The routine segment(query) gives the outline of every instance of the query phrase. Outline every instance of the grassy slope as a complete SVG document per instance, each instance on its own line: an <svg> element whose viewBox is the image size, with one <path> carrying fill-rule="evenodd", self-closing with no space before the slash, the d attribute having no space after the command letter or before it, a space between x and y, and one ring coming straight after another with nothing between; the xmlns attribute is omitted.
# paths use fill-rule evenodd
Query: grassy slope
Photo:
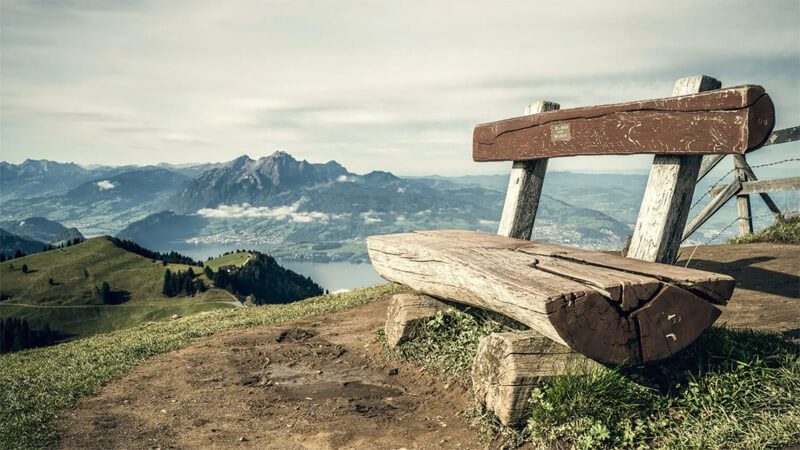
<svg viewBox="0 0 800 450"><path fill-rule="evenodd" d="M219 267L226 266L240 266L246 263L252 255L248 252L239 252L217 257L205 262L204 265L211 268L215 271L219 269Z"/></svg>
<svg viewBox="0 0 800 450"><path fill-rule="evenodd" d="M0 303L0 317L19 317L28 319L33 327L40 327L47 321L53 329L67 334L81 336L123 328L146 321L166 318L174 314L184 315L214 309L232 307L230 294L214 288L193 298L168 298L161 293L164 272L167 267L173 271L188 270L189 266L174 263L164 267L160 261L154 261L116 247L108 238L98 237L74 246L31 255L0 264L0 290L10 298ZM130 297L123 304L105 306L93 291L104 281L108 282L113 292ZM29 273L23 273L20 269L24 263L29 267ZM48 278L53 278L55 285L48 284ZM201 268L194 267L195 272L201 273ZM10 270L13 263L15 270ZM33 305L21 306L15 304Z"/></svg>
<svg viewBox="0 0 800 450"><path fill-rule="evenodd" d="M397 286L385 285L378 287L358 290L343 294L322 296L290 304L213 311L194 315L174 321L151 322L132 328L99 335L47 348L29 350L0 356L0 448L40 448L52 446L58 435L57 425L59 417L64 417L80 398L95 392L104 385L136 367L154 355L178 349L201 337L239 328L275 324L307 315L330 313L383 298L400 290Z"/></svg>
<svg viewBox="0 0 800 450"><path fill-rule="evenodd" d="M800 442L800 348L785 336L714 327L688 348L666 361L642 367L621 370L605 369L575 372L539 384L533 393L527 428L521 430L502 427L491 414L484 414L479 421L494 432L506 436L514 446L528 440L538 448L782 448ZM491 332L510 329L484 313L453 312L433 319L409 341L400 345L393 353L398 357L411 360L450 379L468 383L471 366L480 339Z"/></svg>
<svg viewBox="0 0 800 450"><path fill-rule="evenodd" d="M768 243L791 244L800 245L800 215L787 218L779 218L774 225L760 231L745 236L732 239L730 242L735 244L752 243Z"/></svg>

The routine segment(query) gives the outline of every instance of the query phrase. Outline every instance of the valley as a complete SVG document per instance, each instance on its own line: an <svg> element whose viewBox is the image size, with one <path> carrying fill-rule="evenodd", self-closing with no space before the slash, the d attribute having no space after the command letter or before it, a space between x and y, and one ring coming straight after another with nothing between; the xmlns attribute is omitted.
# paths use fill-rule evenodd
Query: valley
<svg viewBox="0 0 800 450"><path fill-rule="evenodd" d="M34 220L50 220L67 233L90 236L113 235L158 251L177 251L201 260L241 248L263 251L286 263L368 263L364 241L368 235L395 233L421 229L464 229L494 232L498 226L508 175L399 177L383 170L357 175L335 161L316 163L296 159L282 150L258 159L242 156L228 162L178 166L164 165L84 168L75 164L28 160L18 165L1 163L3 190L0 200L0 237L13 254L14 245L32 253L38 245L58 242L56 236L41 237L20 229L13 224ZM647 176L634 174L575 173L551 171L546 179L533 238L540 241L600 250L621 250L635 223ZM735 234L730 224L735 217L735 208L724 208L684 243L688 245L724 242ZM721 165L697 186L694 212L701 210L706 190L727 170ZM767 226L774 220L761 202L752 202L755 228ZM775 200L788 210L800 208L798 192L776 193ZM765 168L762 173L767 177L784 175ZM356 281L345 288L364 286Z"/></svg>
<svg viewBox="0 0 800 450"><path fill-rule="evenodd" d="M174 262L180 255L159 255L107 237L97 237L72 245L13 259L0 264L0 320L13 317L26 320L32 329L51 328L63 340L117 330L145 322L162 320L216 309L241 307L245 301L258 304L271 302L282 303L321 294L323 290L307 278L282 268L271 258L262 254L238 253L207 261L208 267ZM167 292L165 273L194 275L182 278L186 284L177 286L177 293ZM220 270L225 270L224 282L218 277ZM268 290L249 286L269 286Z"/></svg>

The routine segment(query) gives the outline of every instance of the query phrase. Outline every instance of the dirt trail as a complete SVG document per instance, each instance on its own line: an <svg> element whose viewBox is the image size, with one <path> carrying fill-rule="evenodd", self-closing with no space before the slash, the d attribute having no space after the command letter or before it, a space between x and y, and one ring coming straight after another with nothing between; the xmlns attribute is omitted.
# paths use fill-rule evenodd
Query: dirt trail
<svg viewBox="0 0 800 450"><path fill-rule="evenodd" d="M84 399L67 423L62 448L273 448L288 449L315 448L482 448L487 445L459 414L470 406L470 394L463 386L449 386L414 367L388 360L375 332L383 323L387 302L383 300L330 316L303 319L282 326L255 328L206 338L180 351L162 355L105 388L97 397ZM730 274L737 279L737 290L718 323L784 332L800 338L800 247L763 244L700 247L688 267ZM684 249L682 254L687 258L692 249Z"/></svg>
<svg viewBox="0 0 800 450"><path fill-rule="evenodd" d="M61 442L62 448L272 448L289 449L312 448L474 448L483 447L459 413L469 407L469 393L462 387L445 385L415 368L387 360L376 333L384 320L387 302L383 300L337 314L297 321L285 326L255 328L206 339L179 351L155 357L152 361L104 389L99 396L83 400Z"/></svg>

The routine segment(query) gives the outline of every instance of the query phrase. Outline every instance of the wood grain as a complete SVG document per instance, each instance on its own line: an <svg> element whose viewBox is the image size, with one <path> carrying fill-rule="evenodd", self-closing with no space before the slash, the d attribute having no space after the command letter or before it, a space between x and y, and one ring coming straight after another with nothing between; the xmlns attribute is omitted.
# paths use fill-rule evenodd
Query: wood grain
<svg viewBox="0 0 800 450"><path fill-rule="evenodd" d="M739 231L739 236L744 236L753 232L753 226L750 199L749 195L745 193L740 189L737 195L737 219ZM734 155L734 163L737 180L742 185L749 180L745 169L746 161L744 155Z"/></svg>
<svg viewBox="0 0 800 450"><path fill-rule="evenodd" d="M473 134L473 160L478 161L528 160L565 156L651 153L656 154L713 154L744 153L765 144L774 126L774 107L769 96L760 86L747 85L696 94L626 103L560 110L477 125Z"/></svg>
<svg viewBox="0 0 800 450"><path fill-rule="evenodd" d="M485 337L480 343L472 368L471 377L475 398L487 409L493 412L505 426L517 425L524 419L532 390L539 382L568 373L584 373L599 367L597 363L574 351L549 339L534 331L529 330L520 332L493 333Z"/></svg>
<svg viewBox="0 0 800 450"><path fill-rule="evenodd" d="M645 192L628 251L627 256L647 261L670 264L674 262L680 246L683 231L686 225L696 184L701 168L703 155L656 155L653 160ZM721 85L720 81L704 75L696 75L677 80L672 91L673 96L684 96L688 94L695 94L701 90L709 90L718 89Z"/></svg>
<svg viewBox="0 0 800 450"><path fill-rule="evenodd" d="M766 180L750 181L742 183L742 188L739 194L755 194L773 192L778 192L792 190L800 190L800 176L795 176L793 177L789 177ZM709 191L711 195L716 195L724 190L726 186L721 185L712 187Z"/></svg>
<svg viewBox="0 0 800 450"><path fill-rule="evenodd" d="M435 316L438 312L448 310L447 305L427 295L412 293L394 295L388 308L384 331L389 346L394 347L411 336L428 320Z"/></svg>
<svg viewBox="0 0 800 450"><path fill-rule="evenodd" d="M642 362L640 336L631 315L669 285L709 302L725 303L732 293L733 281L730 277L689 269L642 262L621 257L475 232L459 231L432 231L372 237L368 238L368 249L373 265L380 275L389 280L404 284L425 294L498 312L527 325L544 336L600 362L615 364ZM712 323L694 329L695 338Z"/></svg>
<svg viewBox="0 0 800 450"><path fill-rule="evenodd" d="M540 159L532 161L514 161L512 167L498 231L498 235L522 239L530 239L531 237L548 163L548 159ZM535 114L547 111L559 110L560 106L556 103L548 101L538 101L533 103L526 108L526 115Z"/></svg>
<svg viewBox="0 0 800 450"><path fill-rule="evenodd" d="M711 200L698 214L698 215L687 224L682 234L681 240L685 240L701 226L734 196L741 190L741 184L737 179L731 183Z"/></svg>

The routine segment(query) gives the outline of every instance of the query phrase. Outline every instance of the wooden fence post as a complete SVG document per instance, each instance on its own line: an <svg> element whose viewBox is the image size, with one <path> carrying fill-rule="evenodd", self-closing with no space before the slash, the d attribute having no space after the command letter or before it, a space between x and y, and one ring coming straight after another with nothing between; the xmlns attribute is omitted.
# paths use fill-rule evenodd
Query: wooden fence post
<svg viewBox="0 0 800 450"><path fill-rule="evenodd" d="M672 264L677 256L683 232L688 216L695 187L703 158L698 155L677 156L655 155L645 192L627 256L641 260ZM704 75L697 75L676 80L672 96L686 95L721 88L721 81Z"/></svg>
<svg viewBox="0 0 800 450"><path fill-rule="evenodd" d="M753 232L753 225L752 220L750 199L749 194L743 193L739 193L737 196L737 206L739 235L744 236ZM734 163L737 180L741 183L745 183L748 179L745 168L746 162L744 155L734 155Z"/></svg>
<svg viewBox="0 0 800 450"><path fill-rule="evenodd" d="M511 174L497 235L522 239L530 240L547 168L548 158L529 161L513 161ZM525 116L559 109L561 105L548 101L537 101L525 108Z"/></svg>

